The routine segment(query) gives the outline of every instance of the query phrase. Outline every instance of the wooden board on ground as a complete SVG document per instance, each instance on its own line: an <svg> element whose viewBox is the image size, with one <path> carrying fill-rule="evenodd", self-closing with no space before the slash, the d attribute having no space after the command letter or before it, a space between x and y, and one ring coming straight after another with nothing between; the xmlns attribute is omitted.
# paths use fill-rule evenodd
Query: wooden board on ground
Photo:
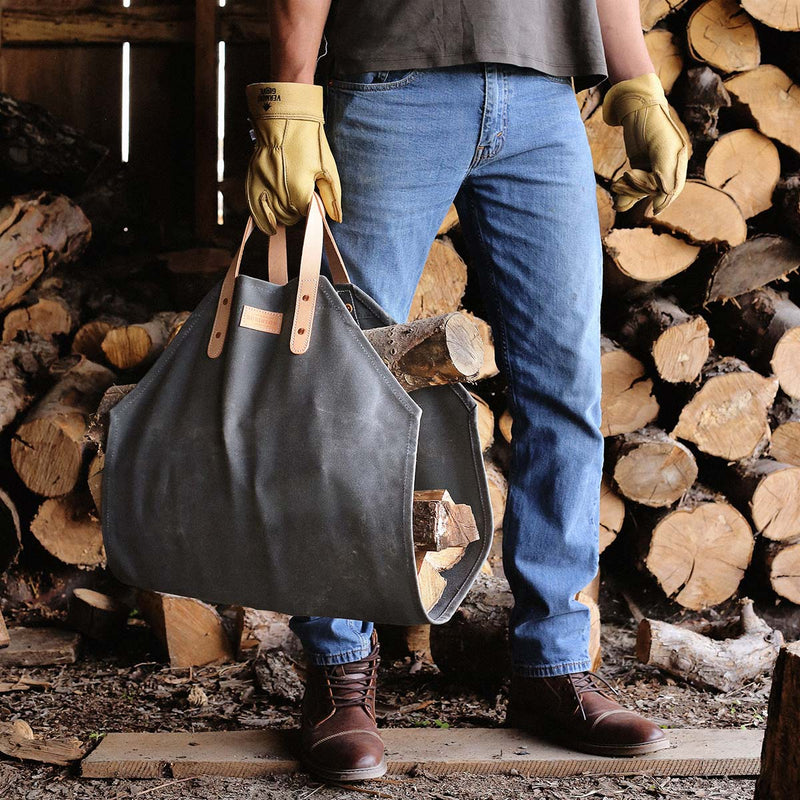
<svg viewBox="0 0 800 800"><path fill-rule="evenodd" d="M80 633L51 628L32 628L18 627L9 630L10 642L8 646L0 650L0 667L49 665L74 663L77 659L81 637Z"/></svg>
<svg viewBox="0 0 800 800"><path fill-rule="evenodd" d="M479 774L503 774L515 769L520 775L558 777L588 773L611 775L615 774L752 776L758 774L763 733L758 730L724 729L681 729L668 731L673 747L646 756L610 758L574 752L542 741L519 730L474 728L441 730L411 729L383 729L389 774L403 774L416 767L432 775L464 771ZM179 778L202 775L249 777L296 771L299 767L296 757L296 738L291 731L232 731L196 733L110 733L81 764L84 778Z"/></svg>

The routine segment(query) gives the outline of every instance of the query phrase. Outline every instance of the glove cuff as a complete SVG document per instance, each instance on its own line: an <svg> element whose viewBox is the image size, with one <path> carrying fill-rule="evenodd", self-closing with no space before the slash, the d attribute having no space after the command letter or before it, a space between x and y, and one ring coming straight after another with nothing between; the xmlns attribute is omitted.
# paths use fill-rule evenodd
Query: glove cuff
<svg viewBox="0 0 800 800"><path fill-rule="evenodd" d="M621 125L623 120L631 113L653 105L662 105L666 110L668 103L661 83L656 73L647 73L640 76L622 81L614 85L606 94L603 104L603 118L606 123L613 126Z"/></svg>
<svg viewBox="0 0 800 800"><path fill-rule="evenodd" d="M288 82L270 82L268 83L253 83L246 87L247 104L251 120L275 118L300 118L323 123L323 90L320 85Z"/></svg>

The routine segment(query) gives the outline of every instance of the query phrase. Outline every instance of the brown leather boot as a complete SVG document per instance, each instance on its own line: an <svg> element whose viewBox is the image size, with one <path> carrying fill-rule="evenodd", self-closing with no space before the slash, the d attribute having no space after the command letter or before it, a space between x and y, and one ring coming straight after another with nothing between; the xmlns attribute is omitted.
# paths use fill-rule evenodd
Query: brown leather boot
<svg viewBox="0 0 800 800"><path fill-rule="evenodd" d="M621 706L610 694L619 694L606 680L591 672L578 672L560 676L535 678L512 675L506 725L530 731L576 750L608 756L628 756L653 752L670 746L667 736L656 724Z"/></svg>
<svg viewBox="0 0 800 800"><path fill-rule="evenodd" d="M376 634L373 630L371 651L363 660L337 665L323 666L309 665L305 692L302 705L301 734L303 762L308 770L325 779L337 781L352 781L381 777L386 771L383 742L378 731L375 718L375 696L379 658L379 647Z"/></svg>

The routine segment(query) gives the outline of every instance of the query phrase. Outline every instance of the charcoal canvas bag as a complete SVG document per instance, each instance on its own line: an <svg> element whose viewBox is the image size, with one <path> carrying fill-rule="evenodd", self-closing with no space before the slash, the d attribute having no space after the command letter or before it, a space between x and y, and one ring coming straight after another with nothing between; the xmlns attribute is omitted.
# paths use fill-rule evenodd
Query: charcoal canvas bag
<svg viewBox="0 0 800 800"><path fill-rule="evenodd" d="M287 281L285 230L270 239L270 281L239 273L242 254L253 225L249 220L244 239L224 279L208 293L142 380L112 409L102 480L102 528L110 569L122 582L145 589L299 615L332 616L406 625L446 622L462 601L491 545L492 517L478 434L475 402L461 385L429 387L407 395L371 346L361 330L394 323L370 297L351 284L324 217L321 201L315 194L308 212L299 276ZM420 599L413 547L412 508L414 489L448 489L455 502L470 504L481 536L447 573L447 587L441 599L427 612ZM324 245L334 282L319 274Z"/></svg>

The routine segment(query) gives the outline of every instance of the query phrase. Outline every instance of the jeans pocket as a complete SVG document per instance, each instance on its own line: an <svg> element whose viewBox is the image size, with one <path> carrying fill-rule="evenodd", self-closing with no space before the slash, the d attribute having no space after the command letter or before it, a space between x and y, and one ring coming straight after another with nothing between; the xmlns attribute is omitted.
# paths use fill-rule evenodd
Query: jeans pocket
<svg viewBox="0 0 800 800"><path fill-rule="evenodd" d="M551 82L557 83L570 84L571 86L572 80L572 76L565 76L555 75L543 72L536 70L536 74L545 79Z"/></svg>
<svg viewBox="0 0 800 800"><path fill-rule="evenodd" d="M356 91L384 91L402 87L411 82L417 76L419 69L402 69L400 70L392 70L372 71L359 73L343 74L330 78L328 84L329 88Z"/></svg>

